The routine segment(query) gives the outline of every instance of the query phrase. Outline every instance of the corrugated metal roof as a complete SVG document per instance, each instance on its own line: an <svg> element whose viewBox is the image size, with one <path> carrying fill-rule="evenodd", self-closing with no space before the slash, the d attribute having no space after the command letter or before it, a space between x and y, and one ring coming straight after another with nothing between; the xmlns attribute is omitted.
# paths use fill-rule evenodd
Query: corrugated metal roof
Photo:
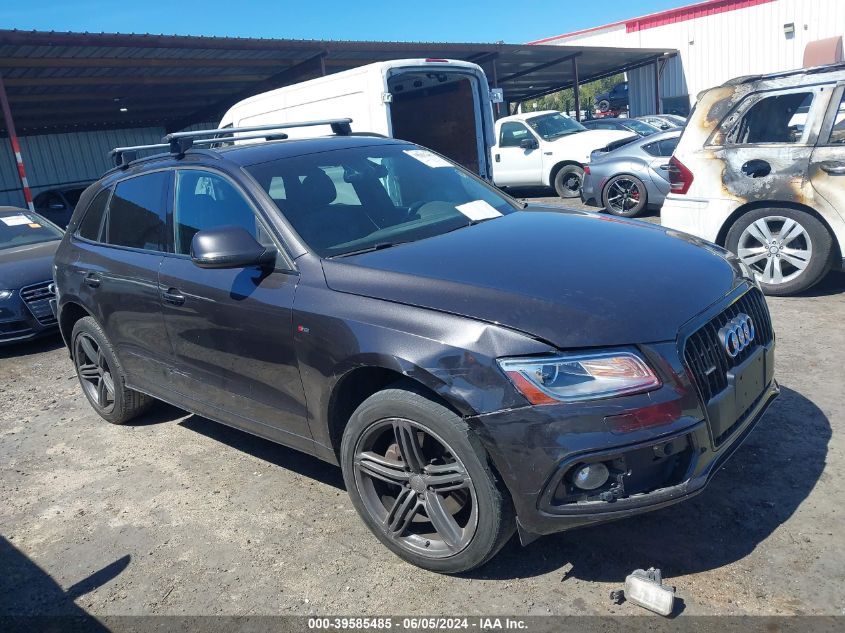
<svg viewBox="0 0 845 633"><path fill-rule="evenodd" d="M0 30L0 73L4 80L19 135L59 131L155 125L175 129L199 120L214 119L236 101L259 92L373 62L392 59L428 57L462 59L482 64L491 80L497 78L509 101L519 101L573 84L572 57L577 56L581 82L646 64L672 50L569 47L471 43L395 42L265 39L138 34L78 33Z"/></svg>

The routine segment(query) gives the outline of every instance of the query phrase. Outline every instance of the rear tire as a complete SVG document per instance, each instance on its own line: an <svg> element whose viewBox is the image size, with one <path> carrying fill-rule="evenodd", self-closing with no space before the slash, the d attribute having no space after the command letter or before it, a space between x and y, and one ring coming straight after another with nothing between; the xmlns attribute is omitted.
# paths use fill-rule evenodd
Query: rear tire
<svg viewBox="0 0 845 633"><path fill-rule="evenodd" d="M105 420L114 424L123 424L143 413L151 407L155 400L147 395L126 387L124 372L107 337L93 317L84 317L76 322L72 331L70 348L72 353L75 368L84 394L95 411Z"/></svg>
<svg viewBox="0 0 845 633"><path fill-rule="evenodd" d="M638 178L631 175L624 174L612 177L606 184L602 193L602 202L606 210L610 213L617 216L632 218L640 214L647 204L647 192L644 183Z"/></svg>
<svg viewBox="0 0 845 633"><path fill-rule="evenodd" d="M583 182L584 172L582 168L578 165L571 164L562 166L557 172L554 178L553 185L559 197L566 199L574 198L580 196L580 190Z"/></svg>
<svg viewBox="0 0 845 633"><path fill-rule="evenodd" d="M498 552L515 531L514 513L509 495L492 470L479 440L462 419L446 407L428 398L411 383L401 382L369 397L353 413L343 435L340 458L345 483L353 505L368 528L386 547L408 562L435 572L451 574L467 571L483 565ZM446 476L455 478L458 483L443 481ZM439 479L430 479L435 471Z"/></svg>
<svg viewBox="0 0 845 633"><path fill-rule="evenodd" d="M753 210L740 216L731 227L726 238L726 247L740 257L755 273L765 294L779 296L789 295L806 291L821 280L831 267L832 238L826 227L810 213L786 207L771 207Z"/></svg>

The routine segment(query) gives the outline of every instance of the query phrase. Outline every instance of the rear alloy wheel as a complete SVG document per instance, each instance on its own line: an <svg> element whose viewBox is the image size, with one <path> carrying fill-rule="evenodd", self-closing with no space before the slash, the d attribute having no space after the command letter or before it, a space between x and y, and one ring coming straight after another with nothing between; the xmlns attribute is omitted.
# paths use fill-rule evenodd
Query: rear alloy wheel
<svg viewBox="0 0 845 633"><path fill-rule="evenodd" d="M765 293L772 295L788 295L807 290L819 281L830 268L832 240L825 226L809 213L789 208L754 210L740 217L729 230L726 242L728 248L739 256L741 260L753 270Z"/></svg>
<svg viewBox="0 0 845 633"><path fill-rule="evenodd" d="M583 169L577 165L565 165L558 170L555 176L553 184L557 194L563 199L579 197L584 175Z"/></svg>
<svg viewBox="0 0 845 633"><path fill-rule="evenodd" d="M114 410L115 400L115 388L110 366L96 341L89 334L82 333L76 338L74 356L78 375L84 391L89 400L96 404L97 408L104 413L108 414Z"/></svg>
<svg viewBox="0 0 845 633"><path fill-rule="evenodd" d="M461 418L441 405L416 392L410 384L408 389L388 389L368 398L353 414L344 433L341 449L341 463L345 480L353 505L370 529L387 547L406 560L420 567L444 573L462 572L483 564L499 550L513 531L512 509L506 494L498 487L480 446Z"/></svg>
<svg viewBox="0 0 845 633"><path fill-rule="evenodd" d="M84 317L75 323L71 336L71 348L74 365L84 393L91 405L100 416L109 422L116 424L122 424L136 417L148 409L155 401L149 396L126 387L123 371L106 336L93 317Z"/></svg>
<svg viewBox="0 0 845 633"><path fill-rule="evenodd" d="M623 217L635 217L640 214L647 204L647 193L644 183L638 178L628 175L619 175L610 179L603 190L602 201L606 210L611 214Z"/></svg>

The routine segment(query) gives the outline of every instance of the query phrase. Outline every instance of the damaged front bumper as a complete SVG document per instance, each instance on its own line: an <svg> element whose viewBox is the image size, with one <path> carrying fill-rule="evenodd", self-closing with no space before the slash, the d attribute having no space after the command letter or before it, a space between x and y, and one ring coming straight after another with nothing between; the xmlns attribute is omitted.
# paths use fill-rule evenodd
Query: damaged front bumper
<svg viewBox="0 0 845 633"><path fill-rule="evenodd" d="M738 413L729 437L717 443L706 414L699 404L695 389L680 371L674 384L620 403L597 403L574 410L567 406L530 407L477 416L472 421L510 492L516 509L521 541L526 544L538 536L617 519L661 508L690 498L703 490L718 469L750 434L779 392L779 387L771 375L764 389L746 411ZM607 482L595 490L580 490L573 483L573 473L584 464L605 464L610 474ZM629 411L646 412L643 417L629 416ZM773 345L761 353L773 358Z"/></svg>

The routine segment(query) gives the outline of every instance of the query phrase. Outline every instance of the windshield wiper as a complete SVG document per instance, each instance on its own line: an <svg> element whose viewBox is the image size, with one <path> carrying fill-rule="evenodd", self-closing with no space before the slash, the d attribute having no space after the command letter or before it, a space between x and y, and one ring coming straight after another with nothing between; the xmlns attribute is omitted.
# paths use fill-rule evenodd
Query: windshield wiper
<svg viewBox="0 0 845 633"><path fill-rule="evenodd" d="M399 242L379 242L373 245L335 255L329 256L328 259L344 257L360 254L381 250L393 247L408 242L401 241Z"/></svg>

